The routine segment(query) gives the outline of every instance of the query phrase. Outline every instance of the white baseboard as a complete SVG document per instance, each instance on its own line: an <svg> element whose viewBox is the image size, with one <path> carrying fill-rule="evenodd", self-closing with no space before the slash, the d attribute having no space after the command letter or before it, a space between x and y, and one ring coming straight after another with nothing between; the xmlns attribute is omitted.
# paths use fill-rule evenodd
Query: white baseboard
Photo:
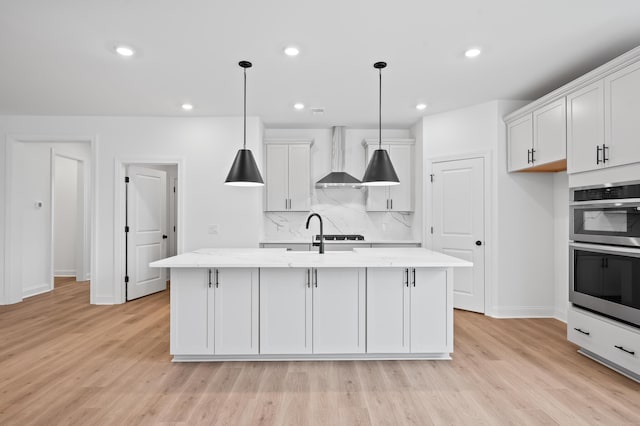
<svg viewBox="0 0 640 426"><path fill-rule="evenodd" d="M110 296L95 296L92 301L91 304L98 305L112 305L117 304L114 300L114 298Z"/></svg>
<svg viewBox="0 0 640 426"><path fill-rule="evenodd" d="M76 277L76 271L74 270L66 269L63 269L59 270L54 270L54 276L59 277Z"/></svg>
<svg viewBox="0 0 640 426"><path fill-rule="evenodd" d="M551 318L555 317L555 307L539 306L510 306L504 307L495 307L491 310L491 314L486 315L496 318Z"/></svg>
<svg viewBox="0 0 640 426"><path fill-rule="evenodd" d="M554 314L554 318L565 323L567 322L567 310L562 310L556 309Z"/></svg>
<svg viewBox="0 0 640 426"><path fill-rule="evenodd" d="M23 291L23 298L26 298L51 291L51 285L49 284L43 284L24 290Z"/></svg>

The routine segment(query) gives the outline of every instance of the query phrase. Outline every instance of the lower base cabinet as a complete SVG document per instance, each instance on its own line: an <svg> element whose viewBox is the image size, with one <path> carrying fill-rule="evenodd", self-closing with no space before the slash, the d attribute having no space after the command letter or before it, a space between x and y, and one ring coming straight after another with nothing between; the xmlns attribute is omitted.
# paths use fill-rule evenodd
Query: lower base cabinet
<svg viewBox="0 0 640 426"><path fill-rule="evenodd" d="M268 359L293 357L346 357L353 360L359 353L364 357L410 357L414 354L430 354L437 358L446 358L453 350L453 335L452 280L451 269L441 268L173 268L171 276L171 351L176 360L257 359L264 355Z"/></svg>
<svg viewBox="0 0 640 426"><path fill-rule="evenodd" d="M367 272L367 353L434 353L453 352L452 313L452 302L449 289L450 285L447 281L447 271L443 269L421 268L370 268Z"/></svg>
<svg viewBox="0 0 640 426"><path fill-rule="evenodd" d="M173 268L171 274L171 353L175 355L243 355L258 354L258 268L241 269L229 268L214 269L200 268L190 269Z"/></svg>

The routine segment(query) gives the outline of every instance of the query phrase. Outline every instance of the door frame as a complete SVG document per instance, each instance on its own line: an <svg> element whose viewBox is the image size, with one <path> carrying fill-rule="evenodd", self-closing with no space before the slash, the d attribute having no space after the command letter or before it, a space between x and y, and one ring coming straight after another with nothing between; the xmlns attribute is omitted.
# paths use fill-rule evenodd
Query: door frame
<svg viewBox="0 0 640 426"><path fill-rule="evenodd" d="M484 259L485 265L484 282L484 315L493 316L492 308L495 304L492 296L498 292L495 286L493 262L495 258L497 243L497 234L494 230L492 212L494 208L494 183L497 179L493 166L493 151L485 150L453 155L433 157L426 160L426 170L423 194L424 228L423 241L426 248L433 249L433 238L429 228L433 225L433 189L430 179L433 172L433 164L445 162L475 159L479 158L483 159L484 189L484 240L485 255Z"/></svg>
<svg viewBox="0 0 640 426"><path fill-rule="evenodd" d="M23 300L22 280L15 276L15 266L23 261L12 249L12 244L15 232L14 227L13 201L12 197L14 182L14 151L17 143L89 143L91 169L89 185L93 194L89 207L91 248L90 271L92 277L96 277L97 263L97 240L96 236L97 222L97 198L98 191L97 172L97 151L98 137L94 135L73 134L69 135L53 134L8 134L6 138L5 151L5 191L4 268L4 279L0 286L0 305L17 303ZM96 286L95 279L90 280L90 303L95 305L96 293ZM51 253L50 260L51 264L50 268L53 272L52 254L53 250L53 220L50 224L52 230L47 240Z"/></svg>
<svg viewBox="0 0 640 426"><path fill-rule="evenodd" d="M115 168L114 213L114 226L113 230L114 240L114 277L116 281L114 299L114 303L119 304L126 303L125 262L126 261L124 252L125 242L124 227L126 222L125 211L126 194L124 182L127 166L134 165L161 165L176 166L177 170L176 209L177 213L176 222L177 255L184 252L184 236L182 231L184 227L184 182L185 164L183 158L165 158L125 159L114 159Z"/></svg>
<svg viewBox="0 0 640 426"><path fill-rule="evenodd" d="M74 156L58 152L55 148L51 148L51 170L50 178L51 216L50 220L51 224L51 248L51 289L54 289L55 275L55 264L54 266L55 252L54 248L55 240L55 210L56 206L55 201L55 187L56 157L64 158L78 162L78 168L82 170L82 175L83 179L82 184L83 213L82 222L82 247L75 247L74 260L76 267L76 281L84 281L90 278L87 273L86 266L86 259L84 254L89 246L87 239L88 234L87 229L88 210L86 176L87 177L85 160ZM80 250L82 260L78 263L78 250ZM77 242L77 237L74 243L74 246ZM80 268L77 267L80 263Z"/></svg>

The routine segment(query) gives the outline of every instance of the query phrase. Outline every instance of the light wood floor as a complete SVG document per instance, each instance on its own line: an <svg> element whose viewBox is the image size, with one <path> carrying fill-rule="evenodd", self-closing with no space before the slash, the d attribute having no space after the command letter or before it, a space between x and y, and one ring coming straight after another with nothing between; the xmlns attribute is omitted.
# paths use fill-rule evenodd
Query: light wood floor
<svg viewBox="0 0 640 426"><path fill-rule="evenodd" d="M455 350L453 361L200 363L178 364L170 363L168 291L118 306L90 306L87 282L59 287L51 293L33 297L20 304L0 307L0 424L155 424L159 423L299 425L406 424L418 425L439 424L640 424L640 385L577 354L576 347L565 340L565 324L551 319L498 320L466 312L455 313Z"/></svg>

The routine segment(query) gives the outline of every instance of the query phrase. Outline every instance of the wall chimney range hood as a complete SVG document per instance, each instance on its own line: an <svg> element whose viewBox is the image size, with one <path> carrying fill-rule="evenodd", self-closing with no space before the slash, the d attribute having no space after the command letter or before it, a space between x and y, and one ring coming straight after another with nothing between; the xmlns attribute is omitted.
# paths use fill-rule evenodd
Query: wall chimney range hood
<svg viewBox="0 0 640 426"><path fill-rule="evenodd" d="M360 180L345 172L344 173L345 155L345 147L344 126L333 126L332 143L332 149L331 153L332 157L332 164L331 173L330 173L318 181L315 185L316 188L339 188L344 187L355 188L359 188L363 185Z"/></svg>

